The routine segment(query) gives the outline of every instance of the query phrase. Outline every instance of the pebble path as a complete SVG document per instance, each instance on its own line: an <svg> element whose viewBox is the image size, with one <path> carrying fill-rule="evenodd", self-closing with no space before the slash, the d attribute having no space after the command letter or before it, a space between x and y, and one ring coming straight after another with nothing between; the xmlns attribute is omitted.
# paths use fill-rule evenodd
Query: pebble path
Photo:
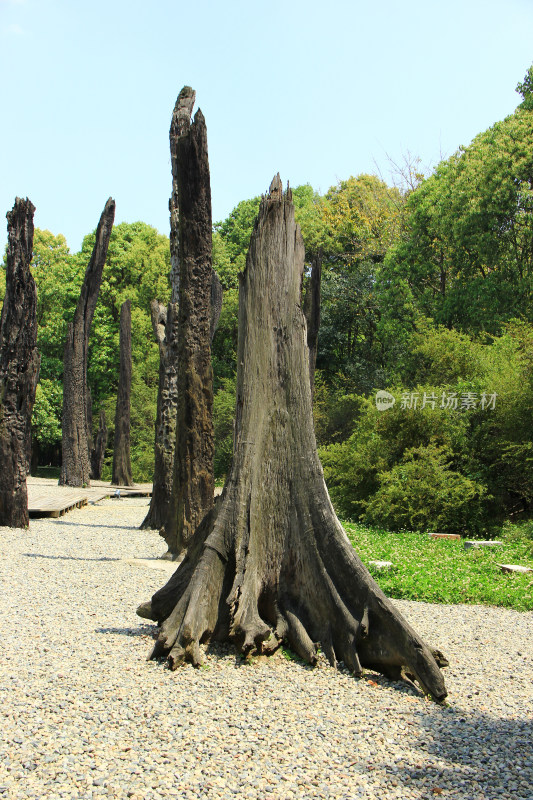
<svg viewBox="0 0 533 800"><path fill-rule="evenodd" d="M450 703L443 708L414 693L411 688L370 673L360 680L321 661L315 670L287 659L282 653L246 664L227 646L208 653L203 670L185 666L172 673L163 663L146 661L156 628L137 617L134 610L167 580L164 571L130 563L132 559L153 559L162 554L162 541L156 533L137 529L147 510L147 499L107 500L72 512L59 519L32 520L28 531L0 528L0 799L132 798L139 800L182 798L243 798L251 800L287 800L291 798L370 799L452 798L458 800L533 798L532 697L533 614L480 606L444 606L398 601L398 606L427 641L439 647L451 661L445 673Z"/></svg>

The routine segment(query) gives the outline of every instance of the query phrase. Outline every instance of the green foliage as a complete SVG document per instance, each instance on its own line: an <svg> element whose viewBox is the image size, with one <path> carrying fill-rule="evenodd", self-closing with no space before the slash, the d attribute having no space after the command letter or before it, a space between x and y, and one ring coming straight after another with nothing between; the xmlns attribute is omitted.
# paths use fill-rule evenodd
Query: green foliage
<svg viewBox="0 0 533 800"><path fill-rule="evenodd" d="M159 364L158 348L153 336L150 315L150 301L156 298L166 303L170 293L168 279L170 268L169 241L150 226L139 222L134 224L121 223L113 228L98 302L94 316L89 344L88 378L93 402L93 422L97 426L100 407L105 408L110 432L106 468L110 471L119 362L119 321L121 304L127 299L132 300L132 346L131 451L134 480L151 480L153 468L153 446ZM62 396L63 352L68 322L72 320L86 267L94 244L95 232L85 237L80 253L70 254L64 236L35 229L32 268L38 290L38 346L42 357L40 379L33 415L33 435L43 446L57 445L61 439L60 427Z"/></svg>
<svg viewBox="0 0 533 800"><path fill-rule="evenodd" d="M505 547L499 548L465 550L462 541L432 540L425 534L402 531L393 533L380 529L372 529L359 524L348 523L344 526L355 549L386 594L391 597L435 603L462 603L504 606L521 611L533 610L533 586L530 573L509 575L501 572L498 563L513 563L533 567L532 553L528 548L529 539L516 528L509 526L504 529ZM369 564L370 559L392 561L393 567L390 571L380 570Z"/></svg>
<svg viewBox="0 0 533 800"><path fill-rule="evenodd" d="M50 379L41 379L37 387L32 417L32 434L42 445L54 445L61 443L61 414L63 398L62 384Z"/></svg>
<svg viewBox="0 0 533 800"><path fill-rule="evenodd" d="M502 530L502 537L507 543L518 546L523 552L522 558L528 560L530 564L533 559L533 520L529 520L525 522L512 524L508 519L504 524Z"/></svg>
<svg viewBox="0 0 533 800"><path fill-rule="evenodd" d="M238 308L239 298L237 289L229 289L224 291L222 308L218 326L212 344L212 356L214 375L214 388L215 394L225 381L234 379L236 374L236 367L238 336Z"/></svg>
<svg viewBox="0 0 533 800"><path fill-rule="evenodd" d="M439 322L467 331L486 331L497 333L504 322L517 315L532 321L533 234L533 111L522 106L512 115L477 136L468 148L460 148L449 160L440 163L434 173L407 200L407 233L386 261L384 279L390 284L402 279L406 280L421 311Z"/></svg>
<svg viewBox="0 0 533 800"><path fill-rule="evenodd" d="M447 448L430 445L406 449L401 462L393 466L391 470L378 474L379 488L368 503L362 521L370 525L376 524L394 530L407 529L411 530L477 534L483 530L483 504L487 489L451 468L453 456Z"/></svg>
<svg viewBox="0 0 533 800"><path fill-rule="evenodd" d="M235 383L233 379L227 378L222 381L222 385L214 396L213 418L215 447L214 460L214 473L216 481L224 478L228 472L233 454L233 440L236 396Z"/></svg>
<svg viewBox="0 0 533 800"><path fill-rule="evenodd" d="M246 256L255 220L259 209L260 197L256 197L249 200L241 201L233 210L225 221L216 223L214 227L216 244L214 246L215 253L214 266L219 275L221 281L224 288L236 288L238 284L237 275L245 270ZM218 238L224 243L226 253L222 255Z"/></svg>
<svg viewBox="0 0 533 800"><path fill-rule="evenodd" d="M340 256L348 264L369 259L374 262L381 262L387 251L396 241L400 233L402 216L403 198L398 189L389 187L380 179L373 175L363 174L340 182L329 190L325 196L323 213L329 242L328 252Z"/></svg>
<svg viewBox="0 0 533 800"><path fill-rule="evenodd" d="M523 101L520 107L526 110L533 110L533 65L529 67L523 81L517 84L516 91L523 97Z"/></svg>
<svg viewBox="0 0 533 800"><path fill-rule="evenodd" d="M359 519L363 517L372 498L387 480L387 474L397 466L403 465L403 469L415 473L414 467L405 467L413 448L421 448L421 453L426 448L441 448L451 453L460 453L468 421L464 415L451 413L437 404L433 409L429 403L425 408L403 408L400 401L386 411L379 411L372 400L360 397L358 408L359 413L353 434L345 441L322 447L320 453L326 480L332 499L339 513L349 519ZM392 523L389 516L387 524L397 528L405 527L404 509L395 506L398 516L398 523ZM437 395L438 389L428 386L415 389L420 397ZM410 491L420 493L420 504L426 496L426 487L418 480ZM401 389L395 389L391 392L400 399L402 394ZM377 508L372 519L378 519Z"/></svg>
<svg viewBox="0 0 533 800"><path fill-rule="evenodd" d="M77 255L71 255L65 239L61 234L56 236L49 231L36 228L34 235L32 270L37 289L37 343L41 356L40 380L61 380L63 372L63 354L68 322L72 320L86 266Z"/></svg>
<svg viewBox="0 0 533 800"><path fill-rule="evenodd" d="M0 270L0 302L4 302L3 301L5 295L6 283L6 271L5 266L6 265L2 264Z"/></svg>

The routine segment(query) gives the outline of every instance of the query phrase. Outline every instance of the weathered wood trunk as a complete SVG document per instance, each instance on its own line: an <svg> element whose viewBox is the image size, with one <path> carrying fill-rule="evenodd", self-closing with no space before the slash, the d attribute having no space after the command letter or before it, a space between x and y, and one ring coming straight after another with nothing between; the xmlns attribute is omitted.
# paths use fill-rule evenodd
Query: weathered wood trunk
<svg viewBox="0 0 533 800"><path fill-rule="evenodd" d="M154 300L151 304L152 327L159 347L160 359L159 380L155 429L153 487L149 510L140 528L162 529L168 516L172 491L175 455L177 407L177 330L178 308L177 303L169 303L167 307Z"/></svg>
<svg viewBox="0 0 533 800"><path fill-rule="evenodd" d="M341 660L358 675L366 667L380 671L393 678L417 678L422 688L440 701L447 695L437 659L443 664L445 658L425 645L376 584L353 549L331 506L316 448L312 418L306 324L301 308L301 286L304 258L303 239L295 221L290 191L284 196L278 175L270 187L270 195L262 200L240 286L236 437L232 466L221 498L197 529L184 559L167 584L137 610L139 615L157 621L162 626L152 656L167 655L172 668L187 660L198 666L203 658L199 644L213 638L233 640L244 653L272 653L285 639L300 657L313 664L317 659L317 642L333 665Z"/></svg>
<svg viewBox="0 0 533 800"><path fill-rule="evenodd" d="M196 93L189 87L184 87L177 99L173 114L170 133L173 191L171 201L171 218L173 226L178 225L179 296L177 357L178 361L178 389L175 460L172 491L168 513L162 533L173 558L185 550L196 527L213 505L214 486L213 463L214 446L212 413L213 399L211 355L212 229L211 199L206 127L202 112L198 110L191 124L191 116ZM174 231L171 237L171 246L175 248L176 236Z"/></svg>
<svg viewBox="0 0 533 800"><path fill-rule="evenodd" d="M112 473L112 483L116 485L129 486L133 485L130 455L130 417L131 395L132 367L131 332L131 301L127 300L121 305L120 322L120 366L115 419L114 446Z"/></svg>
<svg viewBox="0 0 533 800"><path fill-rule="evenodd" d="M59 483L63 485L78 486L87 486L90 482L90 434L87 414L88 402L87 369L88 346L90 329L95 310L115 214L115 202L110 198L107 202L98 225L95 244L86 272L74 316L73 322L69 324L64 352L62 432L62 465Z"/></svg>
<svg viewBox="0 0 533 800"><path fill-rule="evenodd" d="M160 361L155 432L153 489L148 513L141 526L142 529L158 529L164 537L164 528L169 512L174 481L176 433L178 389L177 377L178 304L170 302L167 307L154 300L151 305L152 324L156 340L159 346ZM216 331L221 312L223 292L219 278L213 269L211 289L211 342Z"/></svg>
<svg viewBox="0 0 533 800"><path fill-rule="evenodd" d="M8 241L6 263L6 288L0 321L0 526L23 528L29 525L26 478L29 467L29 455L31 451L31 418L39 372L40 360L36 345L37 333L36 302L37 298L35 283L30 271L34 231L33 218L35 207L28 199L16 198L13 209L7 213L8 227Z"/></svg>
<svg viewBox="0 0 533 800"><path fill-rule="evenodd" d="M99 420L99 426L94 447L91 453L91 478L95 480L100 480L101 477L107 444L108 436L108 431L105 410L101 408Z"/></svg>
<svg viewBox="0 0 533 800"><path fill-rule="evenodd" d="M307 344L309 352L309 366L311 393L313 397L314 391L314 380L318 347L318 335L320 326L321 288L321 278L322 258L321 253L313 256L311 274L307 285L304 304L304 313L307 325Z"/></svg>

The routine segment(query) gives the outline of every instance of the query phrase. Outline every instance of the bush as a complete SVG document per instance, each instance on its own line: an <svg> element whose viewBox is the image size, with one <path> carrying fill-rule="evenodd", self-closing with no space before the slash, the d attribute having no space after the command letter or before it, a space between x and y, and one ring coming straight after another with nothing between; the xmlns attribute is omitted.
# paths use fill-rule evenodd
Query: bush
<svg viewBox="0 0 533 800"><path fill-rule="evenodd" d="M380 473L378 477L380 485L377 491L367 504L363 519L364 523L383 527L393 530L422 530L477 535L484 530L483 503L486 497L485 487L451 468L452 454L447 448L431 445L408 449L400 462L389 471Z"/></svg>

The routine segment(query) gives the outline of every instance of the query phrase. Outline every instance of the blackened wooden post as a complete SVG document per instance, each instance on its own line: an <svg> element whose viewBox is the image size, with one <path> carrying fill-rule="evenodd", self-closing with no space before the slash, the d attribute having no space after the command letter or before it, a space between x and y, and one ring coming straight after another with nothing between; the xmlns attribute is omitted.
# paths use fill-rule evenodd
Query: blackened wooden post
<svg viewBox="0 0 533 800"><path fill-rule="evenodd" d="M173 186L171 202L172 241L178 239L179 283L178 340L178 392L174 481L171 500L163 534L171 556L176 557L185 550L195 529L213 505L214 487L213 461L214 445L212 412L213 404L213 381L211 361L212 221L210 181L206 125L202 112L198 110L191 124L191 116L196 93L189 87L184 87L178 97L171 122L170 139Z"/></svg>
<svg viewBox="0 0 533 800"><path fill-rule="evenodd" d="M112 473L112 484L117 485L129 486L133 485L130 455L130 418L131 396L132 367L131 332L131 301L127 300L121 305L120 322L120 366L115 419L114 444L114 449Z"/></svg>
<svg viewBox="0 0 533 800"><path fill-rule="evenodd" d="M30 270L34 232L33 217L35 208L29 200L16 198L13 209L7 213L8 227L8 240L6 264L6 289L0 321L0 526L23 528L29 524L26 478L28 470L31 435L31 418L39 372L40 360L36 345L37 335L36 305L37 299L35 283Z"/></svg>
<svg viewBox="0 0 533 800"><path fill-rule="evenodd" d="M64 352L62 433L62 465L59 483L63 485L78 486L88 486L90 482L90 435L87 410L88 404L87 368L89 334L99 293L101 281L115 214L115 202L110 197L103 211L97 228L95 245L87 268L74 316L73 322L69 324Z"/></svg>

